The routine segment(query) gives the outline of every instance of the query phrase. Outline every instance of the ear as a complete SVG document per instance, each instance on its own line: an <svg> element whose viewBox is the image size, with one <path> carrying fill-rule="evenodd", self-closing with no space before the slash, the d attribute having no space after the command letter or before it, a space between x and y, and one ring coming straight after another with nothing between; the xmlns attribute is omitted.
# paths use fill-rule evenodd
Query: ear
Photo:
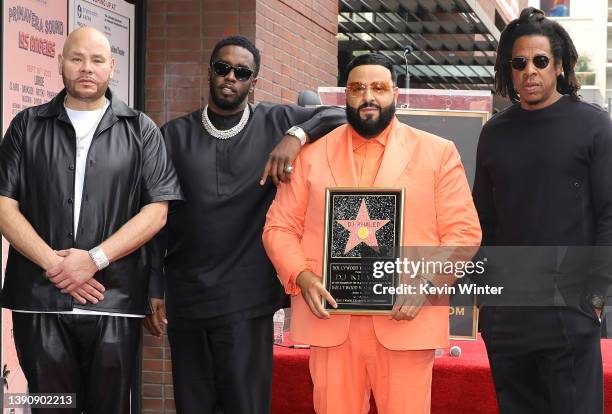
<svg viewBox="0 0 612 414"><path fill-rule="evenodd" d="M397 106L397 103L399 95L399 88L397 86L393 86L393 87L394 105Z"/></svg>
<svg viewBox="0 0 612 414"><path fill-rule="evenodd" d="M62 66L63 60L63 56L62 54L58 54L58 72L60 75L61 77L63 74Z"/></svg>
<svg viewBox="0 0 612 414"><path fill-rule="evenodd" d="M253 93L257 82L258 80L258 78L254 78L251 83L250 87L249 88L249 93Z"/></svg>
<svg viewBox="0 0 612 414"><path fill-rule="evenodd" d="M116 60L113 58L111 58L111 63L110 61L111 68L110 79L112 79L114 74L114 72L116 65Z"/></svg>
<svg viewBox="0 0 612 414"><path fill-rule="evenodd" d="M561 63L560 61L555 63L555 69L556 75L557 77L561 75L563 72L562 65L562 61Z"/></svg>
<svg viewBox="0 0 612 414"><path fill-rule="evenodd" d="M212 79L212 68L210 65L208 68L208 80L211 81Z"/></svg>

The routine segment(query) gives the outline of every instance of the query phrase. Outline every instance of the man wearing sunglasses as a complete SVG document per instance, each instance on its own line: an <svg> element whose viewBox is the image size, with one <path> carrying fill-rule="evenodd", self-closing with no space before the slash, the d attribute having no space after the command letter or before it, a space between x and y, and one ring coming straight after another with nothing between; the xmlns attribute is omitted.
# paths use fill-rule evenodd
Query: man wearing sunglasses
<svg viewBox="0 0 612 414"><path fill-rule="evenodd" d="M569 34L557 22L547 19L540 10L528 8L502 32L495 67L495 90L502 96L510 98L514 104L491 119L484 127L479 140L473 195L483 232L483 245L504 246L532 246L529 254L511 255L522 262L520 272L509 272L506 289L518 289L524 294L481 308L481 331L486 344L501 414L530 413L603 413L603 385L600 343L600 320L612 274L609 263L612 239L612 131L609 114L599 107L581 101L574 69L578 56ZM518 263L501 262L496 268L514 269ZM538 267L525 263L533 258ZM503 247L507 253L517 248ZM533 252L543 252L532 258Z"/></svg>
<svg viewBox="0 0 612 414"><path fill-rule="evenodd" d="M158 257L163 258L167 246L164 262L169 339L171 347L175 399L178 413L215 413L219 410L226 414L257 414L270 412L273 347L272 316L284 301L285 295L262 245L261 236L266 213L277 189L274 184L287 179L294 168L292 164L306 138L318 138L346 121L343 110L339 108L304 108L286 105L260 104L256 106L248 104L248 95L255 89L260 63L260 53L247 38L236 36L221 40L213 49L208 73L210 98L207 106L166 124L162 131L185 193L187 203L171 209L165 231L157 240ZM163 301L163 279L159 278L161 265L153 277L152 293L154 313L145 324L154 335L162 337L161 323L165 320ZM275 183L264 181L269 172Z"/></svg>
<svg viewBox="0 0 612 414"><path fill-rule="evenodd" d="M379 414L426 414L430 412L432 370L435 349L448 346L448 306L423 306L428 298L420 292L399 297L390 315L366 316L328 313L322 306L323 299L333 306L337 304L322 283L325 193L326 187L389 187L406 189L406 205L403 215L404 229L402 246L472 246L471 250L480 244L480 229L465 173L457 151L452 142L400 123L395 115L397 88L392 62L381 53L358 55L347 67L346 112L349 125L343 125L306 149L299 155L294 176L289 184L280 188L268 214L264 232L264 245L282 280L286 292L292 295L292 315L291 336L294 341L311 345L310 370L314 385L313 400L317 414L367 414L371 391L374 395ZM420 277L413 282L429 285L440 282ZM363 243L353 245L349 242L346 249L370 248Z"/></svg>

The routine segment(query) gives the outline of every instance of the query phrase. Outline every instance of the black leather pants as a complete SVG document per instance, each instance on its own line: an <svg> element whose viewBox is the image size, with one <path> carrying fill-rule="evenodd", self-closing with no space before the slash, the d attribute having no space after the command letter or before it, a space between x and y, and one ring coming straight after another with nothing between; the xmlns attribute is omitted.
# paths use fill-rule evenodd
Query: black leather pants
<svg viewBox="0 0 612 414"><path fill-rule="evenodd" d="M130 414L130 386L140 338L141 318L89 315L27 313L12 312L15 344L20 364L28 383L29 393L76 393L77 409L41 408L32 410L32 414L125 414Z"/></svg>

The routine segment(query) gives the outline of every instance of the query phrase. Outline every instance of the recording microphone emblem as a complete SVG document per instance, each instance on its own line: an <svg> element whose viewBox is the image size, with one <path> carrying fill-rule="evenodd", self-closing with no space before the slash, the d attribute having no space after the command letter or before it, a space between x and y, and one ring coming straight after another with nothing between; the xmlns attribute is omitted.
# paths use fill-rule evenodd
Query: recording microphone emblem
<svg viewBox="0 0 612 414"><path fill-rule="evenodd" d="M405 105L407 107L409 107L409 100L408 92L410 85L410 73L408 69L409 64L408 63L408 56L412 54L414 50L413 46L409 45L406 45L403 52L404 55L405 65L406 76L405 81L405 86L407 93L407 101Z"/></svg>

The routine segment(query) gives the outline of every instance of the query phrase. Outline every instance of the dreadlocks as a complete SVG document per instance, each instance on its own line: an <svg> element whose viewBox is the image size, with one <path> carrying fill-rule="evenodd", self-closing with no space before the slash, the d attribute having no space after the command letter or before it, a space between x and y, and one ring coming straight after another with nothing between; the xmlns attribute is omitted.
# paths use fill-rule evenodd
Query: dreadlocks
<svg viewBox="0 0 612 414"><path fill-rule="evenodd" d="M572 99L579 100L578 92L580 85L576 78L574 70L578 58L578 54L568 32L557 22L546 18L543 11L529 6L523 10L518 18L509 23L501 33L495 65L495 92L504 97L509 97L513 103L520 100L513 84L510 62L512 55L512 50L515 40L522 36L537 35L546 36L549 40L555 64L561 61L563 71L557 78L557 84L556 88L559 93L570 95Z"/></svg>

